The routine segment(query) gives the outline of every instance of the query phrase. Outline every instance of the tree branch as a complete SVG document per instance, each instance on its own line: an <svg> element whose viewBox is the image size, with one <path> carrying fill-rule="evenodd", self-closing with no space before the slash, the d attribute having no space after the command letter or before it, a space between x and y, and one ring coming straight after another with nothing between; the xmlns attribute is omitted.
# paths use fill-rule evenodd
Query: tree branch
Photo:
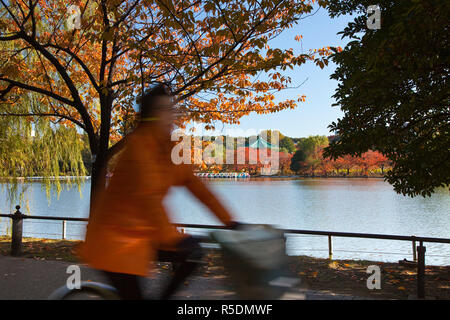
<svg viewBox="0 0 450 320"><path fill-rule="evenodd" d="M10 79L1 77L0 77L0 81L4 81L7 82L11 85L24 89L43 94L61 102L69 105L75 107L75 102L68 99L45 89L26 84Z"/></svg>
<svg viewBox="0 0 450 320"><path fill-rule="evenodd" d="M80 127L85 130L85 126L81 122L77 120L72 117L64 115L57 113L3 113L5 114L0 114L1 117L15 116L24 117L29 116L48 117L56 117L68 120L74 123Z"/></svg>
<svg viewBox="0 0 450 320"><path fill-rule="evenodd" d="M64 52L70 55L83 69L87 75L95 89L98 91L100 90L95 78L89 69L83 61L79 58L77 54L73 52L68 48L64 48L58 45L49 43L49 44L44 45L44 47L50 47Z"/></svg>

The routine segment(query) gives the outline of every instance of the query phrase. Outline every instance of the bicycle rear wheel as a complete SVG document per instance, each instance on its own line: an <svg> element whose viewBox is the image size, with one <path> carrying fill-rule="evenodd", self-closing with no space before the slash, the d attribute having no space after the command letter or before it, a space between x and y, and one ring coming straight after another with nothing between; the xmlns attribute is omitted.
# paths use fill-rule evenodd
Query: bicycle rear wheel
<svg viewBox="0 0 450 320"><path fill-rule="evenodd" d="M56 290L49 296L48 300L120 300L118 295L116 289L111 286L102 283L94 282L81 282L80 289L70 289L66 286L62 286Z"/></svg>

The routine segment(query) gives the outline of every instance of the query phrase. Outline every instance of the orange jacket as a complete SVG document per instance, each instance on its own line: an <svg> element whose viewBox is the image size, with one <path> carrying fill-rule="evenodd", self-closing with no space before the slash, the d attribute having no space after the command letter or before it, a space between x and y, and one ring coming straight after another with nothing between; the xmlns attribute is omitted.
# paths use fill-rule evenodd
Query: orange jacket
<svg viewBox="0 0 450 320"><path fill-rule="evenodd" d="M172 142L158 134L158 130L153 123L142 122L135 131L128 136L126 145L123 152L119 156L113 175L104 191L98 195L90 213L90 219L87 228L85 242L78 248L78 254L82 260L94 268L107 271L148 276L158 249L173 250L176 243L184 237L169 220L167 213L163 205L163 200L172 185L184 185L218 217L221 222L228 225L231 221L231 216L204 184L194 175L190 166L186 165L174 165L170 158Z"/></svg>

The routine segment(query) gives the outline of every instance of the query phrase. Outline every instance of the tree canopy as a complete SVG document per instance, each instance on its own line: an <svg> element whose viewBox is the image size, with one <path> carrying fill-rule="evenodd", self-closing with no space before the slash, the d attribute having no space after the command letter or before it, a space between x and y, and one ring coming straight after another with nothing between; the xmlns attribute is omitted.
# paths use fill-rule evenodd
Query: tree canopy
<svg viewBox="0 0 450 320"><path fill-rule="evenodd" d="M295 107L304 97L275 102L275 92L291 86L291 79L279 72L311 61L322 68L328 63L329 48L320 48L296 55L293 49L270 48L269 42L311 12L313 1L300 0L296 1L276 0L263 1L247 0L211 0L207 1L185 0L176 1L156 0L100 0L92 1L72 0L13 0L0 2L0 99L3 105L1 116L25 117L32 122L39 118L47 118L63 126L76 127L86 133L93 158L92 177L96 179L108 157L110 146L129 130L129 123L133 116L135 98L148 86L158 81L170 84L180 106L180 126L190 120L200 121L210 125L215 121L237 123L241 117L252 112L263 114ZM66 27L72 14L67 10L73 5L80 9L80 28L71 29ZM20 110L16 107L30 93L35 95L39 103ZM260 74L265 74L268 80L259 80Z"/></svg>
<svg viewBox="0 0 450 320"><path fill-rule="evenodd" d="M281 138L280 139L280 149L285 152L291 154L289 153L293 153L296 149L295 145L293 141L290 137L284 136Z"/></svg>
<svg viewBox="0 0 450 320"><path fill-rule="evenodd" d="M324 147L328 146L328 138L325 136L315 135L317 136L311 136L300 140L297 146L298 150L298 155L293 157L293 161L299 157L298 159L304 159L298 161L303 161L303 166L309 168L312 173L314 174L315 169L321 164L322 160L322 151Z"/></svg>
<svg viewBox="0 0 450 320"><path fill-rule="evenodd" d="M294 154L291 160L290 167L291 170L297 173L302 169L306 168L305 162L307 157L306 153L303 150L299 149Z"/></svg>
<svg viewBox="0 0 450 320"><path fill-rule="evenodd" d="M392 170L387 173L387 181L391 183L396 191L405 195L414 196L418 195L429 196L436 187L448 187L450 183L450 141L449 137L450 123L449 95L450 89L448 80L450 64L449 28L450 2L443 0L396 1L382 0L377 2L381 10L381 28L377 30L368 30L366 24L366 9L371 1L344 1L330 0L327 8L331 17L347 14L352 14L357 17L340 33L351 40L342 52L333 54L333 61L338 65L332 77L339 82L334 96L336 103L344 113L343 117L329 126L338 136L325 151L326 156L330 155L335 158L345 155L360 155L370 149L379 151L392 161Z"/></svg>

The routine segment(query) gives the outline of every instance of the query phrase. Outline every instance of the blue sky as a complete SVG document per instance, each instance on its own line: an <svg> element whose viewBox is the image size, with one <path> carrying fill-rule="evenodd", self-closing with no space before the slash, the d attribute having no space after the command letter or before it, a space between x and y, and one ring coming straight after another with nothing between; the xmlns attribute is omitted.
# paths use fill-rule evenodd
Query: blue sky
<svg viewBox="0 0 450 320"><path fill-rule="evenodd" d="M223 125L217 122L215 132L206 132L201 130L202 125L195 125L197 133L216 135L217 134L243 135L247 132L254 131L258 132L265 129L275 129L290 137L306 137L312 135L330 135L328 125L343 115L338 107L331 107L335 100L331 98L337 86L337 81L329 79L335 68L333 62L323 69L309 63L284 72L291 77L293 88L308 79L299 89L286 89L276 94L277 100L284 100L289 98L296 99L302 94L306 94L306 102L299 103L295 110L286 110L266 115L251 114L242 118L240 125ZM306 52L310 49L321 48L325 46L344 46L349 41L336 34L343 29L352 18L348 16L342 16L333 20L328 16L325 9L320 8L317 13L300 21L297 25L283 33L270 43L271 48L293 48L295 53L299 53ZM299 34L304 36L302 43L295 41L294 37Z"/></svg>

